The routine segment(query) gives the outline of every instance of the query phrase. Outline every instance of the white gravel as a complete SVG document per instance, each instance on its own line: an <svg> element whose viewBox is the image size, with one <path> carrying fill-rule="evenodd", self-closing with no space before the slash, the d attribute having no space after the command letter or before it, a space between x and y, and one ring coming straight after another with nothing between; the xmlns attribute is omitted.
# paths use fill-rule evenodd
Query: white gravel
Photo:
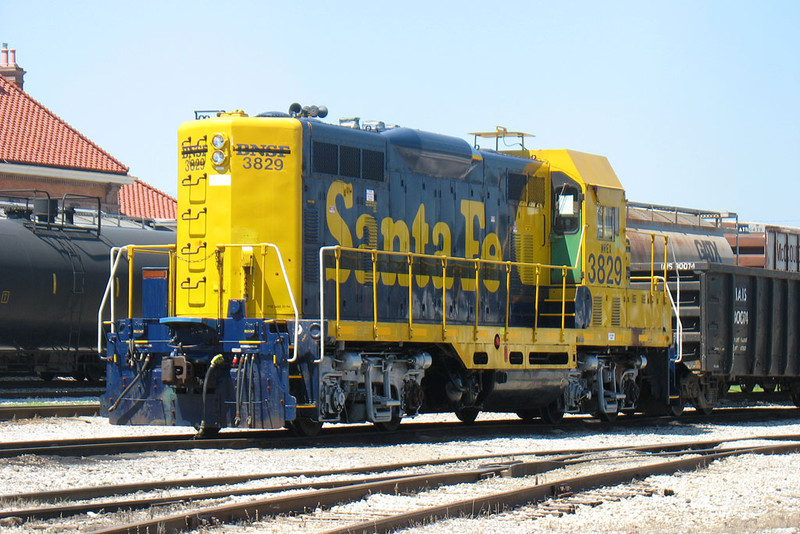
<svg viewBox="0 0 800 534"><path fill-rule="evenodd" d="M250 473L268 473L335 468L447 457L608 446L676 442L698 439L728 439L763 435L800 434L800 411L797 419L736 425L686 424L675 422L658 427L597 429L578 427L554 431L532 425L528 436L491 439L474 439L433 444L411 444L388 446L318 448L294 450L253 449L237 450L198 450L68 458L45 456L25 456L0 460L0 495L81 486L104 485L159 479L191 478ZM453 519L407 531L415 533L598 532L800 532L800 454L776 456L746 456L717 461L707 469L671 476L650 477L647 481L653 488L668 490L667 495L637 496L595 506L582 506L572 515L532 519L527 508L476 519ZM190 428L160 427L116 427L97 417L0 422L0 439L4 442L139 434L193 432ZM4 532L57 532L39 525L0 528ZM257 526L242 526L211 529L217 532L259 532ZM439 419L443 416L424 416L418 420Z"/></svg>

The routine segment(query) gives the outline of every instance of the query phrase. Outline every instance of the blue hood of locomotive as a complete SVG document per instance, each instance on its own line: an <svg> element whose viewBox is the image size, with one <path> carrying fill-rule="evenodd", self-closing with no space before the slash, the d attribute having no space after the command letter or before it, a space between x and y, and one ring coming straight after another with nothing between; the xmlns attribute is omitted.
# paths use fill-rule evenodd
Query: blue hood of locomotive
<svg viewBox="0 0 800 534"><path fill-rule="evenodd" d="M408 128L394 128L380 133L402 158L411 171L418 174L436 177L463 179L480 160L467 142L462 139Z"/></svg>

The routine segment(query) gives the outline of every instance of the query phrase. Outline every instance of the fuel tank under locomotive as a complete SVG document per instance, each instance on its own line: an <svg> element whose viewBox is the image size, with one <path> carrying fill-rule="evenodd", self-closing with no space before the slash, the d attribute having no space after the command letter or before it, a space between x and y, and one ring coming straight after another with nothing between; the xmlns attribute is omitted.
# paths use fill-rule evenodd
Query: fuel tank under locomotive
<svg viewBox="0 0 800 534"><path fill-rule="evenodd" d="M110 247L131 244L174 244L175 232L150 228L101 227L100 232L83 228L36 224L29 219L0 219L0 352L0 373L37 373L45 379L57 374L68 374L78 377L100 378L104 368L97 356L97 311L108 280ZM140 270L144 266L164 266L168 263L165 256L148 254L135 258L135 269ZM120 280L116 292L118 306L127 306L127 280ZM134 299L140 298L141 276L134 276ZM126 266L119 272L128 272Z"/></svg>

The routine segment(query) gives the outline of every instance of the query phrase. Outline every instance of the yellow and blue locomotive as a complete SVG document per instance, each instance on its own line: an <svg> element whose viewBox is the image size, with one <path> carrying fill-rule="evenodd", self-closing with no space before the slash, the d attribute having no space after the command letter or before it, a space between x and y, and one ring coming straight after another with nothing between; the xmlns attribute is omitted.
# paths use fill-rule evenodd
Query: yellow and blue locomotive
<svg viewBox="0 0 800 534"><path fill-rule="evenodd" d="M170 268L145 272L143 311L113 322L107 345L107 392L104 403L112 423L193 425L210 431L222 427L277 428L289 425L309 435L326 422L372 422L384 430L419 412L454 412L461 420L472 421L480 411L515 412L523 418L559 419L564 412L585 412L610 420L620 411L670 404L670 348L672 337L670 297L660 272L632 279L625 227L625 192L606 158L569 150L531 150L524 148L525 135L497 130L486 137L518 136L523 148L508 152L475 148L462 139L381 124L332 125L319 120L319 108L293 105L289 112L248 116L239 110L185 123L179 130L178 244L170 250L129 247L126 254L169 253ZM650 262L660 254L665 242L654 237Z"/></svg>

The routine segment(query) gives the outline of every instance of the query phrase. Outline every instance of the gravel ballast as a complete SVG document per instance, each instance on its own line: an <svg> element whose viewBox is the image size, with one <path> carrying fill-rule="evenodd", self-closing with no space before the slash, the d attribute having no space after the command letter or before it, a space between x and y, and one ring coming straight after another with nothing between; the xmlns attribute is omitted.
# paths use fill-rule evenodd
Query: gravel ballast
<svg viewBox="0 0 800 534"><path fill-rule="evenodd" d="M0 459L0 495L84 486L105 485L143 481L338 468L417 460L490 454L504 454L562 449L636 445L800 433L800 418L775 422L731 424L686 424L676 421L655 427L590 429L578 426L553 429L532 424L529 435L504 438L471 439L430 444L300 449L193 450L82 457L26 456ZM658 491L651 496L639 495L595 506L579 506L574 514L534 519L528 507L476 519L453 519L406 530L413 533L598 532L763 532L800 532L800 454L768 456L750 455L716 461L706 469L669 476L649 477L645 482ZM98 417L25 420L0 423L0 438L3 442L165 433L193 432L190 428L160 427L115 427ZM59 532L59 527L39 524L0 528L9 532ZM229 525L208 529L214 532L260 532L258 525ZM424 416L416 420L446 419L453 420L449 416Z"/></svg>

